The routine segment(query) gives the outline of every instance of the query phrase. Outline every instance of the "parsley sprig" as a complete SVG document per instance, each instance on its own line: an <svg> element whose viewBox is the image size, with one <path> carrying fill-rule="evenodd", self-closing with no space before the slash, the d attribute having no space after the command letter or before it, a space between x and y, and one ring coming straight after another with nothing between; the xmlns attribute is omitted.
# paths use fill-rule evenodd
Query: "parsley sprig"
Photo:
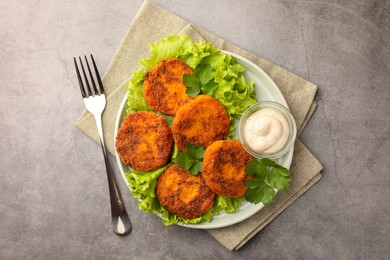
<svg viewBox="0 0 390 260"><path fill-rule="evenodd" d="M201 64L203 65L198 65L195 69L194 73L195 71L196 76L189 74L184 74L183 77L183 82L187 88L186 92L192 99L196 96L201 92L208 95L212 95L214 91L218 86L218 85L214 80L213 71L212 67L208 64Z"/></svg>
<svg viewBox="0 0 390 260"><path fill-rule="evenodd" d="M253 159L245 168L245 172L249 175L253 176L254 178L245 181L244 184L248 188L245 194L246 200L252 203L257 204L261 202L265 205L269 205L274 197L276 192L275 190L283 190L287 189L291 180L291 177L288 169L278 164L274 161L267 158L263 158L260 160Z"/></svg>
<svg viewBox="0 0 390 260"><path fill-rule="evenodd" d="M172 161L178 165L184 170L188 170L189 171L191 175L195 175L200 172L202 171L202 165L203 165L202 161L204 153L205 150L203 146L196 146L193 144L189 144L189 142L186 146L186 152L178 151L176 156L173 157Z"/></svg>

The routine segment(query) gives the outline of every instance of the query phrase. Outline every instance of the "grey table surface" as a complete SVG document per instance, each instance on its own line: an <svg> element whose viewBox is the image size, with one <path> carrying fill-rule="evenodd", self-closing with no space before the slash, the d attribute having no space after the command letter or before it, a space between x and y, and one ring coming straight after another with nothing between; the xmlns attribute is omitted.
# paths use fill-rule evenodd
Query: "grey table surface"
<svg viewBox="0 0 390 260"><path fill-rule="evenodd" d="M263 1L176 1L154 0L157 4L227 40L299 75L318 85L317 110L301 136L303 142L324 165L323 178L238 251L228 251L204 231L174 226L165 228L156 216L140 212L122 180L120 184L133 224L133 231L128 237L116 237L111 230L107 183L104 172L100 147L85 136L74 126L83 108L72 61L73 56L88 53L94 53L101 71L105 70L142 3L138 0L100 1L86 1L0 0L0 155L0 259L272 259L384 259L390 256L390 128L390 1L373 0L359 1L338 0L330 1L289 0Z"/></svg>

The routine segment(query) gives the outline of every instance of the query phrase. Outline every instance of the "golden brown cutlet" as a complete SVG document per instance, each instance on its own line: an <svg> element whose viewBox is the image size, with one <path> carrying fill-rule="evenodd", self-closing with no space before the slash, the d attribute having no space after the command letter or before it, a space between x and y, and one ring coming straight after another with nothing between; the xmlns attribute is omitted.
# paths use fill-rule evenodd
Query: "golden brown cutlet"
<svg viewBox="0 0 390 260"><path fill-rule="evenodd" d="M169 58L163 60L150 70L146 75L144 79L143 94L145 100L150 108L168 115L174 116L179 108L190 100L190 98L186 92L186 87L183 82L183 74L189 74L193 75L194 73L188 65L180 60L175 58Z"/></svg>
<svg viewBox="0 0 390 260"><path fill-rule="evenodd" d="M123 163L127 166L140 171L149 171L157 169L167 164L167 163L170 158L171 150L173 146L173 138L169 127L163 117L152 112L142 111L129 114L124 120L119 129L116 139L116 149Z"/></svg>
<svg viewBox="0 0 390 260"><path fill-rule="evenodd" d="M172 214L188 219L195 218L210 210L214 203L214 197L215 195L205 183L201 175L191 176L189 172L184 170L175 164L172 164L158 179L156 190L157 197L161 205L165 207Z"/></svg>
<svg viewBox="0 0 390 260"><path fill-rule="evenodd" d="M234 198L242 197L248 188L243 184L245 180L252 178L253 177L248 175L243 171L247 164L251 161L252 157L242 146L238 141L228 140L224 140L215 142L207 148L204 155L202 171L202 175L206 183L211 189L211 190L217 194L225 197Z"/></svg>
<svg viewBox="0 0 390 260"><path fill-rule="evenodd" d="M230 121L225 108L219 101L208 95L198 95L193 99L179 109L172 123L172 131L175 143L181 151L185 151L186 144L189 143L193 144L197 146L201 145L207 147L217 140L221 140L226 138L229 130Z"/></svg>

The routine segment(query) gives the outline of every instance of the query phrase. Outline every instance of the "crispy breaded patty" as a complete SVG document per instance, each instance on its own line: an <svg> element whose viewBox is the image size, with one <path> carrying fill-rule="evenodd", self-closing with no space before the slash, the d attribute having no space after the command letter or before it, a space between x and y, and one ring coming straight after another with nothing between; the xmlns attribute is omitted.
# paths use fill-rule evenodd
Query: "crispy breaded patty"
<svg viewBox="0 0 390 260"><path fill-rule="evenodd" d="M190 100L190 98L186 92L186 87L184 84L182 79L184 74L195 74L187 64L176 58L169 58L163 60L150 70L146 75L144 79L143 95L150 108L168 115L174 116L179 108Z"/></svg>
<svg viewBox="0 0 390 260"><path fill-rule="evenodd" d="M219 101L208 95L201 95L197 96L179 109L172 123L172 131L175 143L180 150L184 152L187 142L198 146L201 145L207 147L217 140L221 140L226 138L229 130L230 121L225 108Z"/></svg>
<svg viewBox="0 0 390 260"><path fill-rule="evenodd" d="M238 141L228 140L215 142L207 148L204 154L202 173L204 179L206 183L211 189L215 193L222 196L232 198L237 198L243 196L248 188L244 185L244 181L253 177L246 174L244 170L247 164L251 161L252 157L242 146Z"/></svg>
<svg viewBox="0 0 390 260"><path fill-rule="evenodd" d="M123 163L127 166L140 171L149 171L157 169L163 166L168 162L173 144L173 138L169 127L163 117L152 112L143 111L129 114L124 120L119 129L116 139L116 149Z"/></svg>
<svg viewBox="0 0 390 260"><path fill-rule="evenodd" d="M157 197L161 205L165 207L170 213L188 219L198 217L209 210L214 205L214 197L215 195L205 183L201 175L191 176L189 172L184 170L176 164L172 164L158 179L156 190Z"/></svg>

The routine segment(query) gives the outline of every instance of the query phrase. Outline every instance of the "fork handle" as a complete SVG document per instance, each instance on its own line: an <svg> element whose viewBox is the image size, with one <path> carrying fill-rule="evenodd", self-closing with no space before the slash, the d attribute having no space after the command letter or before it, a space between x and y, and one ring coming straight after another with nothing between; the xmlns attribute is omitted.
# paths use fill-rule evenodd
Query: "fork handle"
<svg viewBox="0 0 390 260"><path fill-rule="evenodd" d="M126 210L119 190L114 176L114 173L110 164L107 153L104 138L102 124L101 115L94 115L99 135L105 163L108 182L109 188L110 200L112 221L112 225L114 233L118 235L124 236L130 233L132 228L131 223Z"/></svg>

